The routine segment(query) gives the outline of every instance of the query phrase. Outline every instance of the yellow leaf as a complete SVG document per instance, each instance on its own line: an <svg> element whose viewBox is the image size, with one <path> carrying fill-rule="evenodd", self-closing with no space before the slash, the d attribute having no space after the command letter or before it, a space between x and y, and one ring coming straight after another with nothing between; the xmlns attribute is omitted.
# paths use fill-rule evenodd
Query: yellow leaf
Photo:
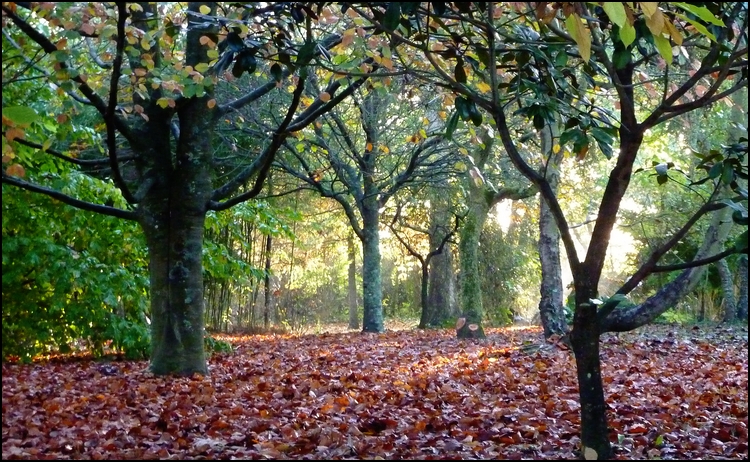
<svg viewBox="0 0 750 462"><path fill-rule="evenodd" d="M319 99L324 102L326 102L330 101L331 97L331 96L329 93L325 92L321 92L319 95Z"/></svg>
<svg viewBox="0 0 750 462"><path fill-rule="evenodd" d="M213 108L216 106L216 100L214 99L212 99L207 102L207 104L208 108L212 109Z"/></svg>
<svg viewBox="0 0 750 462"><path fill-rule="evenodd" d="M156 104L162 108L163 109L165 109L169 104L168 98L162 97L157 100Z"/></svg>
<svg viewBox="0 0 750 462"><path fill-rule="evenodd" d="M641 7L641 8L645 15L649 18L657 11L658 11L658 2L641 2L639 3Z"/></svg>
<svg viewBox="0 0 750 462"><path fill-rule="evenodd" d="M580 18L577 13L572 13L565 21L567 30L576 42L581 56L584 61L588 61L590 59L591 45L591 37L589 32L583 25Z"/></svg>
<svg viewBox="0 0 750 462"><path fill-rule="evenodd" d="M672 23L672 22L667 19L665 19L664 23L665 29L669 34L674 41L677 46L681 46L683 42L683 37L677 29Z"/></svg>
<svg viewBox="0 0 750 462"><path fill-rule="evenodd" d="M200 13L206 15L210 14L211 11L209 6L205 5L201 5L199 9Z"/></svg>
<svg viewBox="0 0 750 462"><path fill-rule="evenodd" d="M378 149L386 154L388 154L390 151L388 147L384 145L380 145Z"/></svg>
<svg viewBox="0 0 750 462"><path fill-rule="evenodd" d="M553 147L553 152L556 154L560 152L561 146L559 144L555 144Z"/></svg>
<svg viewBox="0 0 750 462"><path fill-rule="evenodd" d="M477 84L477 88L483 93L486 93L490 91L491 89L490 85L484 82L481 82Z"/></svg>
<svg viewBox="0 0 750 462"><path fill-rule="evenodd" d="M141 41L140 43L142 48L146 51L150 50L151 46L149 41L144 37Z"/></svg>
<svg viewBox="0 0 750 462"><path fill-rule="evenodd" d="M368 142L366 145L365 151L367 152L371 152L373 150L373 146L372 143Z"/></svg>
<svg viewBox="0 0 750 462"><path fill-rule="evenodd" d="M665 25L665 19L660 9L656 11L656 12L646 19L646 24L649 29L654 36L660 36L664 29Z"/></svg>

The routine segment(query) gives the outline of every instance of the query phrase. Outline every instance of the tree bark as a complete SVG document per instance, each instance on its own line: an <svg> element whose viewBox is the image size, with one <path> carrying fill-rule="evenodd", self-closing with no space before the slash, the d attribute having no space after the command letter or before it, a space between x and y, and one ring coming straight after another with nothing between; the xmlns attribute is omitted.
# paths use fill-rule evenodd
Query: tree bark
<svg viewBox="0 0 750 462"><path fill-rule="evenodd" d="M482 321L484 314L482 302L481 279L479 274L478 255L479 238L490 207L484 197L484 191L472 185L469 200L469 209L461 230L459 247L461 275L461 318L466 320L457 332L458 338L486 338L482 325Z"/></svg>
<svg viewBox="0 0 750 462"><path fill-rule="evenodd" d="M419 327L424 328L446 326L444 325L457 317L456 284L453 266L453 252L449 243L445 243L441 253L433 255L428 264L427 281L427 292L426 301L422 307L422 314ZM437 249L441 245L443 237L438 230L447 228L450 217L447 208L443 206L436 200L430 211L430 222L429 235L430 249Z"/></svg>
<svg viewBox="0 0 750 462"><path fill-rule="evenodd" d="M738 261L739 287L739 295L737 303L737 318L744 321L748 320L748 255L741 255Z"/></svg>
<svg viewBox="0 0 750 462"><path fill-rule="evenodd" d="M154 162L153 170L157 176L156 184L149 190L139 208L139 220L147 240L149 259L151 310L152 352L150 369L156 374L190 375L194 373L208 374L204 350L204 294L202 264L202 255L206 209L212 190L208 169L211 164L212 152L211 145L213 126L205 113L206 101L205 97L192 99L180 111L181 132L176 151L176 164L173 168L163 152L147 158ZM160 141L168 143L170 127L153 123L158 117L154 114L148 127L150 149L161 146ZM160 165L155 165L160 159L168 161Z"/></svg>
<svg viewBox="0 0 750 462"><path fill-rule="evenodd" d="M272 295L271 284L271 278L272 262L271 258L272 246L272 237L270 234L265 237L265 245L264 250L265 258L264 271L265 269L264 280L264 299L263 322L263 326L266 331L270 328L271 302Z"/></svg>
<svg viewBox="0 0 750 462"><path fill-rule="evenodd" d="M348 247L348 256L349 260L348 271L348 288L347 295L349 311L349 318L348 327L351 329L359 329L359 321L357 297L356 274L356 257L357 251L354 240L354 236L352 232L350 232L347 239Z"/></svg>
<svg viewBox="0 0 750 462"><path fill-rule="evenodd" d="M723 301L724 311L723 322L735 322L737 315L737 306L734 291L734 286L733 275L725 258L715 263L720 276L722 289L724 299Z"/></svg>
<svg viewBox="0 0 750 462"><path fill-rule="evenodd" d="M560 247L560 234L549 206L545 199L540 197L539 226L540 235L538 243L538 248L541 270L541 277L539 311L545 338L548 338L554 334L563 335L567 333L567 325L563 309L564 303L561 270ZM563 157L562 148L555 154L553 150L554 138L559 130L547 125L541 133L542 143L542 152L546 153L549 160L546 166L546 178L554 194L557 194L560 177L559 167Z"/></svg>
<svg viewBox="0 0 750 462"><path fill-rule="evenodd" d="M379 217L377 197L365 198L362 205L363 259L363 332L384 332L384 325L382 299L381 270L381 261L379 245Z"/></svg>
<svg viewBox="0 0 750 462"><path fill-rule="evenodd" d="M456 318L457 314L456 286L455 273L453 269L453 252L450 245L446 245L442 253L434 256L429 263L427 306L422 308L427 312L425 320L425 327L439 327Z"/></svg>
<svg viewBox="0 0 750 462"><path fill-rule="evenodd" d="M597 452L596 459L605 460L611 459L612 453L609 437L609 432L601 371L599 328L596 313L596 305L589 303L591 299L596 297L595 285L587 284L587 278L576 283L576 311L574 317L574 326L570 336L571 345L575 356L581 409L581 440L585 451L587 447Z"/></svg>

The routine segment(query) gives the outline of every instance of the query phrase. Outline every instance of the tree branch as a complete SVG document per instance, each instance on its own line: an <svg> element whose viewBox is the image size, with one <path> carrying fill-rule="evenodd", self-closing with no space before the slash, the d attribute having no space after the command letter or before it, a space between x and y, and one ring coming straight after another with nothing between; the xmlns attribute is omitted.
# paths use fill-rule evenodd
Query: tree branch
<svg viewBox="0 0 750 462"><path fill-rule="evenodd" d="M90 167L109 164L110 160L109 158L92 159L79 159L68 156L58 151L50 149L44 149L43 145L25 140L26 139L17 138L12 141L33 148L38 149L43 152L65 161L79 166ZM117 158L118 163L135 159L135 156L123 156ZM6 132L1 132L4 137Z"/></svg>
<svg viewBox="0 0 750 462"><path fill-rule="evenodd" d="M37 185L14 177L9 176L3 173L2 178L2 182L8 184L33 192L43 194L79 209L128 220L137 220L137 216L135 212L120 209L112 207L95 204L77 199L55 190Z"/></svg>

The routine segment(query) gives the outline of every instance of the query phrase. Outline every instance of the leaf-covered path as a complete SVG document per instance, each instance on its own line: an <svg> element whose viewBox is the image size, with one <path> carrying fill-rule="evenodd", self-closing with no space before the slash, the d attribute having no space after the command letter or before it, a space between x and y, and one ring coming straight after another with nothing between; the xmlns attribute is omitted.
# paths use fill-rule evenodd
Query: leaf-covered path
<svg viewBox="0 0 750 462"><path fill-rule="evenodd" d="M53 362L28 365L3 365L2 459L352 459L569 459L577 457L579 409L572 353L550 343L542 345L539 329L490 330L488 342L457 341L452 331L403 331L380 334L333 334L298 337L257 336L234 339L235 353L212 357L209 377L159 379L146 372L146 362ZM618 459L747 459L748 381L747 329L688 330L661 326L603 339L604 377Z"/></svg>

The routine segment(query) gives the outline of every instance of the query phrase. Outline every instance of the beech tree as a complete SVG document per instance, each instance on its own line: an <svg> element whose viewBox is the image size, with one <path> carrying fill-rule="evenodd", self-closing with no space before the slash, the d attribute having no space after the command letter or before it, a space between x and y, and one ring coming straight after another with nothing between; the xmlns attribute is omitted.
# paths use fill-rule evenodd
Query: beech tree
<svg viewBox="0 0 750 462"><path fill-rule="evenodd" d="M44 85L53 85L67 114L57 117L60 124L70 123L76 113L92 108L99 117L101 130L86 147L102 154L94 159L80 160L75 137L56 139L49 129L35 125L36 110L44 101L3 102L3 183L49 196L69 206L137 222L146 237L149 255L151 315L151 370L157 374L207 374L204 350L204 316L202 252L206 212L224 210L259 195L276 153L286 138L308 126L362 86L368 76L330 82L324 89L326 96L301 105L312 60L341 41L341 36L326 30L325 24L334 22L329 8L287 3L245 5L195 2L187 4L124 3L48 3L2 3L4 46L15 46L27 59L4 64L4 76L15 72ZM59 189L54 174L35 171L44 155L79 167L87 165L107 166L112 180L129 206L122 208L81 200ZM253 146L247 147L241 161L227 169L214 154L224 149L239 149L215 137L216 128L243 124L241 110L260 104L270 97L276 98L276 111Z"/></svg>
<svg viewBox="0 0 750 462"><path fill-rule="evenodd" d="M747 6L742 3L707 3L705 7L681 3L661 6L654 2L588 4L539 2L533 5L485 2L435 3L425 4L391 3L370 8L351 6L374 26L376 33L386 33L402 61L410 64L413 75L456 92L455 109L449 128L461 120L481 123L487 114L514 166L538 187L557 224L573 276L575 295L574 325L569 335L576 361L580 397L582 453L586 459L609 459L612 455L601 372L598 340L603 332L629 330L648 323L677 300L675 292L690 277L693 267L716 261L732 253L747 252L747 230L729 249L681 265L659 266L658 262L700 218L722 208L733 207L733 221L746 226L747 139L721 153L704 155L699 166L705 177L694 181L706 187L708 198L674 235L667 238L621 288L609 297L599 293L599 285L611 234L632 174L639 164L639 154L645 132L660 123L717 102L747 86ZM532 167L532 161L518 148L519 140L511 130L513 117L524 116L540 131L558 116L565 116L565 131L555 141L582 160L595 144L600 152L615 159L599 204L598 214L586 255L579 257L565 215L548 179ZM645 278L658 271L684 270L676 279L639 306L626 306L624 297ZM576 106L570 88L585 86L589 91L582 108ZM652 167L659 182L668 181L671 165L665 162ZM659 81L658 98L635 99L636 92L652 87ZM614 97L616 112L610 114L597 100ZM735 192L732 198L719 200L724 184ZM580 80L567 69L575 64L585 71Z"/></svg>

